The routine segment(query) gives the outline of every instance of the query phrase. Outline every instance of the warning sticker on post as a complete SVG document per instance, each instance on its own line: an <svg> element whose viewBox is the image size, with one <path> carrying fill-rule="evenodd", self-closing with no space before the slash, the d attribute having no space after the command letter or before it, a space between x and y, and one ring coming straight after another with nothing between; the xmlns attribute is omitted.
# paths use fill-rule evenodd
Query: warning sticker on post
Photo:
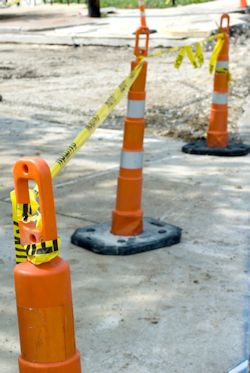
<svg viewBox="0 0 250 373"><path fill-rule="evenodd" d="M30 244L24 246L27 256L27 260L32 263L36 265L39 265L50 261L59 255L60 246L61 244L61 240L59 236L56 240L45 241L43 242Z"/></svg>

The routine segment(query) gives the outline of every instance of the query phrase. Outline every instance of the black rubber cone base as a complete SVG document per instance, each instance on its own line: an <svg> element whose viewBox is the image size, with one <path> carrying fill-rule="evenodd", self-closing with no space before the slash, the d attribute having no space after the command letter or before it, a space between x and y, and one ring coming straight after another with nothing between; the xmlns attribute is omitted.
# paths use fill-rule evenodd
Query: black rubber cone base
<svg viewBox="0 0 250 373"><path fill-rule="evenodd" d="M79 246L96 253L106 255L126 255L135 254L173 245L179 243L181 238L181 229L175 226L150 218L144 218L144 230L140 235L134 236L121 236L113 235L110 231L110 226L107 224L99 224L77 229L71 237L71 241L74 245Z"/></svg>
<svg viewBox="0 0 250 373"><path fill-rule="evenodd" d="M232 13L237 13L246 14L250 14L250 7L249 6L246 8L242 8L241 10L241 8L231 12Z"/></svg>
<svg viewBox="0 0 250 373"><path fill-rule="evenodd" d="M248 145L237 143L229 142L228 146L224 148L216 148L208 147L206 140L196 140L198 141L194 141L187 144L182 147L182 151L189 154L202 155L224 156L227 157L238 156L242 156L247 155L250 151L250 146Z"/></svg>
<svg viewBox="0 0 250 373"><path fill-rule="evenodd" d="M158 32L158 31L154 29L150 29L149 32L149 34L153 34ZM131 33L134 35L137 33L135 32ZM145 32L142 32L142 34L145 34Z"/></svg>

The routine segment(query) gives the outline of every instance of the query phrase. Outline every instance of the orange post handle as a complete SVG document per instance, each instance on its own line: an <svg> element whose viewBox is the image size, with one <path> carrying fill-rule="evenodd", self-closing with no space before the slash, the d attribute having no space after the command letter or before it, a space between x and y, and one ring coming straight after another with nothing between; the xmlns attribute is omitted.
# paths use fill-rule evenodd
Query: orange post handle
<svg viewBox="0 0 250 373"><path fill-rule="evenodd" d="M136 36L135 43L134 54L136 57L143 56L147 56L148 52L149 39L150 31L148 27L140 27L136 30L135 35ZM145 35L145 44L142 48L140 45L140 42L142 34L143 35Z"/></svg>
<svg viewBox="0 0 250 373"><path fill-rule="evenodd" d="M20 234L22 245L25 245L33 243L57 239L57 233L56 218L53 195L52 182L50 170L47 164L44 160L37 158L30 158L17 161L13 169L16 198L17 204L30 204L29 189L29 180L33 180L38 186L39 194L40 210L42 218L42 228L36 228L33 222L19 221Z"/></svg>
<svg viewBox="0 0 250 373"><path fill-rule="evenodd" d="M70 272L69 264L58 256L52 260L36 266L28 261L18 264L14 270L17 311L21 353L19 357L19 373L81 373L80 353L76 350ZM21 238L25 244L57 240L57 233L56 220L50 169L44 160L36 158L17 160L13 172L17 204L30 204L29 187L29 180L35 181L38 186L39 200L42 219L42 228L36 228L34 222L19 221L20 233Z"/></svg>
<svg viewBox="0 0 250 373"><path fill-rule="evenodd" d="M228 14L224 14L221 16L220 25L220 31L228 33L230 32L230 16ZM223 22L224 24L226 21L226 26L223 26Z"/></svg>

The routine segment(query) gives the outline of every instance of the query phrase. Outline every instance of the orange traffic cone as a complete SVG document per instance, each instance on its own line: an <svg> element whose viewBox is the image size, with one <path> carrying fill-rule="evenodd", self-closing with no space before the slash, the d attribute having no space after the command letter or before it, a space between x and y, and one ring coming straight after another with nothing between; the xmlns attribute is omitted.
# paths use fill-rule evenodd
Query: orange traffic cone
<svg viewBox="0 0 250 373"><path fill-rule="evenodd" d="M217 60L215 72L214 77L214 85L211 108L209 126L207 136L207 141L208 147L215 148L224 148L228 146L228 133L227 129L228 117L228 97L229 75L229 31L230 33L229 24L229 15L223 15L221 19L220 29L224 34L224 43ZM224 19L228 20L227 21L227 26L223 28L222 25Z"/></svg>
<svg viewBox="0 0 250 373"><path fill-rule="evenodd" d="M121 154L120 171L118 182L116 208L113 212L112 227L111 232L116 235L133 236L141 233L143 229L143 213L141 208L142 188L143 154L143 147L145 120L144 119L146 93L145 91L147 67L147 62L144 62L141 72L129 91L128 96L127 116L125 120L124 129L123 149ZM142 29L140 28L136 34L136 38L135 55L147 55L149 37L147 33L146 41L146 45L145 49L139 49L139 41ZM139 60L137 59L130 64L132 70L139 64ZM148 30L147 27L142 33Z"/></svg>
<svg viewBox="0 0 250 373"><path fill-rule="evenodd" d="M139 0L139 7L140 15L141 27L147 27L146 21L145 6L144 0Z"/></svg>
<svg viewBox="0 0 250 373"><path fill-rule="evenodd" d="M147 26L146 19L145 5L144 0L139 0L138 5L139 5L140 17L140 24L142 29L146 28L147 30L146 29L145 33L149 32L150 34L155 33L158 31L154 29L150 29L150 31ZM144 33L143 29L142 32Z"/></svg>
<svg viewBox="0 0 250 373"><path fill-rule="evenodd" d="M162 247L169 246L180 242L181 234L181 229L179 228L151 218L143 218L143 212L141 206L142 193L143 153L144 130L145 122L144 117L146 92L145 91L147 67L147 62L144 62L140 73L131 88L128 94L127 116L125 119L123 145L120 164L120 170L118 180L116 207L113 211L111 232L109 224L103 224L77 229L70 239L72 243L100 254L115 255L127 255L155 249ZM147 56L149 39L149 31L147 27L140 27L136 32L136 40L134 52L137 59L132 62L131 66L133 70L139 63L141 56ZM139 47L140 43L140 37L146 35L144 48Z"/></svg>
<svg viewBox="0 0 250 373"><path fill-rule="evenodd" d="M217 59L214 77L214 85L208 130L207 135L207 140L199 140L185 145L182 149L185 153L204 155L231 156L239 156L248 154L250 147L243 144L234 143L228 140L228 99L229 77L229 40L230 42L229 34L230 30L229 23L230 19L228 13L221 16L220 28L220 32L224 33L224 43ZM226 21L226 26L223 26L224 21Z"/></svg>
<svg viewBox="0 0 250 373"><path fill-rule="evenodd" d="M28 261L17 265L14 270L14 275L21 354L19 358L19 365L20 373L81 373L80 355L75 346L74 323L69 265L62 258L55 256L58 251L58 243L55 212L52 187L52 182L49 168L45 161L37 158L18 160L14 167L14 179L17 204L29 204L28 180L35 180L39 188L39 197L42 220L42 228L34 228L34 224L19 220L20 233L22 244L27 246L31 252L31 261L36 256L54 257L51 261L36 265Z"/></svg>
<svg viewBox="0 0 250 373"><path fill-rule="evenodd" d="M240 0L240 7L241 9L245 9L248 8L247 0Z"/></svg>

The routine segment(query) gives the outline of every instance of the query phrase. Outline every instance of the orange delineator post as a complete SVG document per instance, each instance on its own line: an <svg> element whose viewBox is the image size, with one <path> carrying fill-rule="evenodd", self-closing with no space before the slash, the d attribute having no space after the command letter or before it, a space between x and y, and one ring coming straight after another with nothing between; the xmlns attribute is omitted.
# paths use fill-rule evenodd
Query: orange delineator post
<svg viewBox="0 0 250 373"><path fill-rule="evenodd" d="M240 0L240 8L246 9L247 7L248 9L248 5L247 0Z"/></svg>
<svg viewBox="0 0 250 373"><path fill-rule="evenodd" d="M141 58L148 56L148 47L150 30L145 26L140 26L135 33L136 36L134 54L136 58L131 64L132 71L141 62L141 69L138 76L131 87L128 94L127 114L125 119L123 140L117 189L116 204L115 208L112 213L112 224L97 224L80 228L75 231L71 237L71 242L76 245L101 255L131 255L169 246L179 243L181 239L181 228L149 217L143 217L143 211L141 206L143 177L143 149L145 120L144 119L145 111L147 62ZM146 25L144 7L144 2L140 1L141 24Z"/></svg>
<svg viewBox="0 0 250 373"><path fill-rule="evenodd" d="M230 24L230 18L228 14L224 14L221 16L219 32L224 34L223 45L218 55L215 68L212 101L210 112L209 123L206 139L199 139L190 142L182 147L182 151L189 154L199 155L222 156L243 156L248 154L250 147L247 145L236 142L232 139L229 139L228 132L228 97L230 73L229 72L229 60Z"/></svg>
<svg viewBox="0 0 250 373"><path fill-rule="evenodd" d="M76 350L74 327L70 271L68 263L58 256L50 261L37 266L29 262L19 263L14 270L14 274L18 320L21 354L19 358L19 365L20 373L81 373L80 353ZM28 244L53 240L57 241L57 233L55 211L50 170L45 161L37 158L19 160L14 167L14 179L17 204L29 204L28 180L34 180L39 188L39 199L42 218L42 229L37 229L28 223L19 222L22 242Z"/></svg>
<svg viewBox="0 0 250 373"><path fill-rule="evenodd" d="M214 77L214 84L211 108L210 115L209 126L207 136L207 143L209 147L223 148L228 146L228 132L227 128L228 120L228 99L229 77L229 22L230 20L229 15L225 14L221 18L220 31L224 33L224 43L221 51L219 54L216 65ZM223 23L224 19L227 23L226 27L223 27Z"/></svg>
<svg viewBox="0 0 250 373"><path fill-rule="evenodd" d="M143 147L145 120L144 119L146 92L145 92L147 68L147 62L144 62L142 69L138 77L132 86L128 94L127 116L125 119L123 145L120 164L120 170L118 180L116 206L112 214L112 225L111 232L115 235L132 236L140 234L143 229L143 212L141 208L142 191L143 155ZM139 63L139 56L146 56L148 51L149 29L140 27L136 32L136 44L134 52L137 59L130 64L133 70ZM139 48L140 36L142 34L146 36L145 43L145 48Z"/></svg>
<svg viewBox="0 0 250 373"><path fill-rule="evenodd" d="M140 19L141 29L142 27L145 31L145 28L149 28L147 26L146 20L146 16L145 5L144 0L139 0L138 2L138 6L140 13ZM151 29L149 31L150 34L153 33L157 32L157 30ZM146 32L147 34L147 31Z"/></svg>
<svg viewBox="0 0 250 373"><path fill-rule="evenodd" d="M139 4L140 16L141 27L147 27L146 21L145 6L144 0L139 0Z"/></svg>

